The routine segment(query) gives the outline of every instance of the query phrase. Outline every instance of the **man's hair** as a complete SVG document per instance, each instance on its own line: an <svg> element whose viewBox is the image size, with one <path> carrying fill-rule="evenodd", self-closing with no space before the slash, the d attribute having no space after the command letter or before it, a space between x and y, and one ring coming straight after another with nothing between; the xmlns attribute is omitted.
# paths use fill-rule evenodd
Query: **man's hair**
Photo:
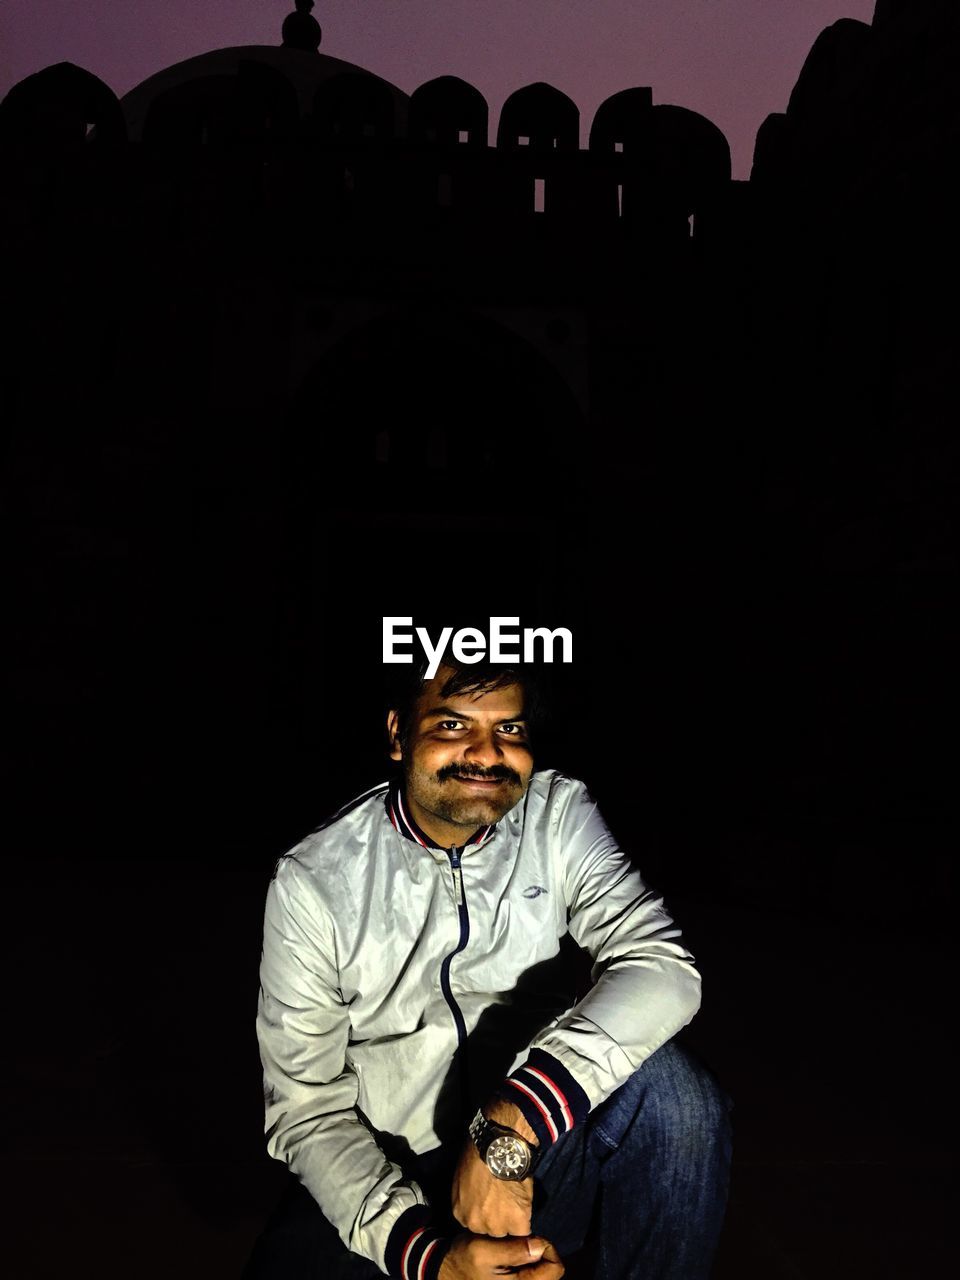
<svg viewBox="0 0 960 1280"><path fill-rule="evenodd" d="M470 664L460 662L451 654L445 654L441 667L454 669L440 690L442 696L490 692L514 684L521 685L524 693L523 716L532 739L546 720L546 700L543 675L532 665L494 663L486 659ZM391 677L387 692L387 706L398 713L398 728L402 747L407 745L414 706L422 690L428 665L425 656L420 663L402 667L398 676L396 667L390 667Z"/></svg>

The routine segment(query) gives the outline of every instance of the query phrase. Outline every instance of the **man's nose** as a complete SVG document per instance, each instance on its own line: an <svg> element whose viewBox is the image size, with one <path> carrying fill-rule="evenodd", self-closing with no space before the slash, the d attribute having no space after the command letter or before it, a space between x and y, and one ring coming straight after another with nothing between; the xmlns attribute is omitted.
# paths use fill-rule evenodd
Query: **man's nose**
<svg viewBox="0 0 960 1280"><path fill-rule="evenodd" d="M477 729L465 744L464 751L464 758L481 765L492 765L502 762L502 750L493 733Z"/></svg>

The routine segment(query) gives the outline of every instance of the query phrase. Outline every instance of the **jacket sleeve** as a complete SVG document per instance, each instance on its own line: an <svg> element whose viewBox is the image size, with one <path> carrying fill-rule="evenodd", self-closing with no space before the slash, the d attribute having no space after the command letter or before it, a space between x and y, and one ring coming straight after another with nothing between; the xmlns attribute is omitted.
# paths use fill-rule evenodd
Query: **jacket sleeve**
<svg viewBox="0 0 960 1280"><path fill-rule="evenodd" d="M555 796L554 851L567 905L569 933L593 957L592 988L574 1007L547 1026L531 1042L529 1057L507 1079L504 1095L519 1106L541 1143L549 1144L580 1121L695 1015L700 1003L700 977L661 898L648 888L626 854L619 848L583 783L557 778Z"/></svg>
<svg viewBox="0 0 960 1280"><path fill-rule="evenodd" d="M445 1246L430 1228L430 1212L419 1186L386 1158L357 1112L358 1080L345 1058L350 1026L349 1011L340 991L332 928L308 874L291 854L281 860L267 892L257 1026L264 1076L267 1146L270 1155L285 1162L311 1193L348 1248L374 1262L382 1270L408 1280L411 1266L425 1259L423 1274L428 1277L438 1270Z"/></svg>

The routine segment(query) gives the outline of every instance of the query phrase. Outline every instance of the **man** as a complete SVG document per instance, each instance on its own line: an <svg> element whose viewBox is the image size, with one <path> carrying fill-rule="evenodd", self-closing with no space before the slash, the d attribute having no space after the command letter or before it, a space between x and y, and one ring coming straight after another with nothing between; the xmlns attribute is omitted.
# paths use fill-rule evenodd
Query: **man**
<svg viewBox="0 0 960 1280"><path fill-rule="evenodd" d="M518 1270L528 1280L556 1280L593 1225L596 1274L606 1280L693 1280L707 1276L723 1213L730 1150L726 1100L708 1074L669 1040L699 1008L699 977L668 913L615 843L583 785L551 769L533 773L530 677L501 666L443 666L388 713L388 742L401 776L363 795L280 860L267 895L258 1025L265 1084L268 1151L287 1163L299 1181L255 1248L246 1276L364 1280L385 1272L402 1280L480 1280ZM565 961L574 943L590 954L592 985L578 1002L566 983Z"/></svg>

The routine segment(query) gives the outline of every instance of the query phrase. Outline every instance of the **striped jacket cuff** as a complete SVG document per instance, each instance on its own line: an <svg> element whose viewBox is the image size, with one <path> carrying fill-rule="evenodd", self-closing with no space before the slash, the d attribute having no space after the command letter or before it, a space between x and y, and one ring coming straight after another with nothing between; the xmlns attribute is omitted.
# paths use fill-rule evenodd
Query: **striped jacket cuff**
<svg viewBox="0 0 960 1280"><path fill-rule="evenodd" d="M559 1060L543 1050L534 1048L530 1052L527 1061L509 1076L499 1091L500 1095L517 1106L536 1136L541 1149L547 1147L586 1118L590 1108L589 1100L584 1090Z"/></svg>
<svg viewBox="0 0 960 1280"><path fill-rule="evenodd" d="M388 1275L396 1280L437 1280L442 1261L451 1244L450 1238L442 1236L430 1224L431 1213L427 1206L415 1205L404 1211L391 1230L385 1252L385 1259Z"/></svg>

